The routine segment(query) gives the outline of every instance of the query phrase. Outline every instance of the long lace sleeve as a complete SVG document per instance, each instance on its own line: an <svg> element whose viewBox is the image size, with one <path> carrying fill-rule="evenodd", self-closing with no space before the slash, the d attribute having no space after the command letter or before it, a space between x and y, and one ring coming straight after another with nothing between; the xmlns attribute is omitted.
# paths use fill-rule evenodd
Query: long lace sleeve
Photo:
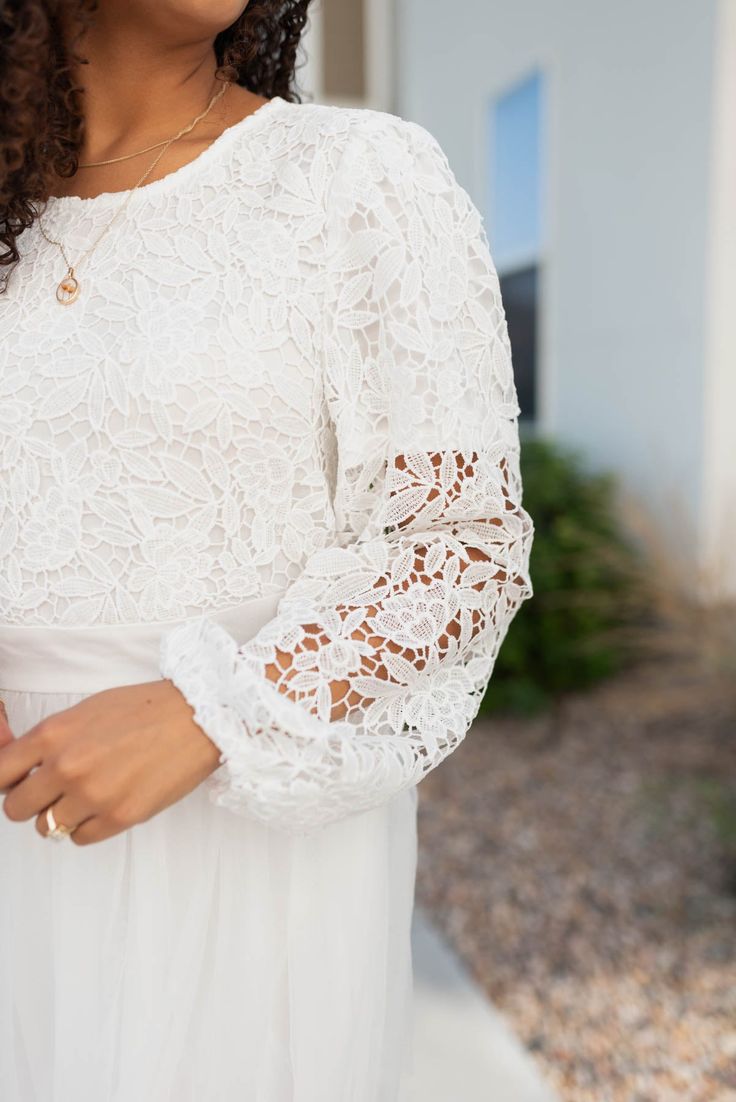
<svg viewBox="0 0 736 1102"><path fill-rule="evenodd" d="M475 716L508 627L521 602L533 593L527 566L534 525L522 507L516 394L498 281L479 212L456 180L438 141L420 125L390 115L378 126L372 112L351 134L332 182L323 324L324 382L335 440L334 541L308 558L300 575L283 594L274 617L240 647L224 628L204 618L172 629L161 641L161 672L178 686L193 708L196 721L221 750L221 767L208 780L214 802L291 831L306 831L379 804L423 777L459 745Z"/></svg>

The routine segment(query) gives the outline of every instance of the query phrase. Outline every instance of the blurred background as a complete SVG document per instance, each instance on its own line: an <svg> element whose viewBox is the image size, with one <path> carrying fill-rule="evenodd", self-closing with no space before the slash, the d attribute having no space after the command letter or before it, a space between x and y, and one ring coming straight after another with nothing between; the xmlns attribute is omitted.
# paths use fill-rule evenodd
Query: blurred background
<svg viewBox="0 0 736 1102"><path fill-rule="evenodd" d="M390 111L423 124L435 135L484 219L503 294L522 416L524 503L537 527L531 567L535 593L510 628L480 715L462 746L420 785L420 853L416 937L416 1102L669 1102L733 1102L736 1098L736 76L736 0L315 0L300 75L303 99Z"/></svg>

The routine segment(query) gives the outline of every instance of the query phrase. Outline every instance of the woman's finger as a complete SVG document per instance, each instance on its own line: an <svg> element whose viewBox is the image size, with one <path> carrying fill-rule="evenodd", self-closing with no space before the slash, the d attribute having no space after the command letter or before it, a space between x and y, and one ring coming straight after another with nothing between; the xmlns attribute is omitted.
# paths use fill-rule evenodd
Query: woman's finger
<svg viewBox="0 0 736 1102"><path fill-rule="evenodd" d="M27 820L38 814L61 797L63 791L61 783L47 767L40 766L11 787L4 799L2 809L6 816L13 821Z"/></svg>
<svg viewBox="0 0 736 1102"><path fill-rule="evenodd" d="M7 789L21 779L35 766L41 764L42 758L41 746L39 740L25 735L19 738L12 738L6 745L0 745L0 791Z"/></svg>
<svg viewBox="0 0 736 1102"><path fill-rule="evenodd" d="M78 800L64 795L50 803L56 825L68 827L71 832L81 824L95 818L91 808L82 806ZM38 832L45 837L48 833L47 807L45 807L37 816L35 825Z"/></svg>
<svg viewBox="0 0 736 1102"><path fill-rule="evenodd" d="M69 840L77 845L85 845L100 842L122 832L124 828L99 815L92 815L78 825L73 831Z"/></svg>

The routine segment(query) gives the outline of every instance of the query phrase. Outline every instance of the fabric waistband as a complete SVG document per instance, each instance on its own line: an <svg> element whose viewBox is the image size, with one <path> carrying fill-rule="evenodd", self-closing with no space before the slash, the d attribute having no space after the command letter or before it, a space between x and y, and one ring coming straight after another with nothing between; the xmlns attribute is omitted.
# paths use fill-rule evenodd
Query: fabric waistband
<svg viewBox="0 0 736 1102"><path fill-rule="evenodd" d="M55 625L0 625L0 690L48 693L91 693L114 687L160 679L159 650L162 636L177 626L203 617L221 625L241 644L251 638L275 613L281 594L273 594L222 609L179 620L129 624L101 624L79 627Z"/></svg>

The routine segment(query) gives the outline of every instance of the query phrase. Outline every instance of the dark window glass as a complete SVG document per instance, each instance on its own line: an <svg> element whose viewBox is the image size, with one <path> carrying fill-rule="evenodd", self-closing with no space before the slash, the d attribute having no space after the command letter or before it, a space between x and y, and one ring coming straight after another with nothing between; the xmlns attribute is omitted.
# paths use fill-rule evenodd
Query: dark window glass
<svg viewBox="0 0 736 1102"><path fill-rule="evenodd" d="M538 265L533 265L500 276L500 285L512 351L515 380L522 418L534 419L536 415L537 328L539 311L538 296Z"/></svg>

